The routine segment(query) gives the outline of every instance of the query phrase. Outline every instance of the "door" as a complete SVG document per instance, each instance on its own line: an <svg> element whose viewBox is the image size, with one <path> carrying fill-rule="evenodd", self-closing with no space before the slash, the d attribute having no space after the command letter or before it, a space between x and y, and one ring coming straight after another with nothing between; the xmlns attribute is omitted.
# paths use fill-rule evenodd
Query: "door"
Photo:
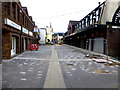
<svg viewBox="0 0 120 90"><path fill-rule="evenodd" d="M12 43L11 56L12 56L16 54L16 38L14 37L12 37Z"/></svg>
<svg viewBox="0 0 120 90"><path fill-rule="evenodd" d="M26 46L27 44L26 39L24 39L24 51L26 51Z"/></svg>

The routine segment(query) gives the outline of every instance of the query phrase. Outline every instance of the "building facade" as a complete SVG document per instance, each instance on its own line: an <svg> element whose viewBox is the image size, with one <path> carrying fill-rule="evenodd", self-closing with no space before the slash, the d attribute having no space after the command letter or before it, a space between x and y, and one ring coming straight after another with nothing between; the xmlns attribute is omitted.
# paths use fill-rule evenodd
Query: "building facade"
<svg viewBox="0 0 120 90"><path fill-rule="evenodd" d="M70 21L68 26L68 30L65 34L64 41L64 43L75 46L92 51L109 55L113 57L115 57L120 58L120 41L119 37L120 33L120 0L107 0L101 4L92 11L82 19L79 21Z"/></svg>
<svg viewBox="0 0 120 90"><path fill-rule="evenodd" d="M33 21L31 16L29 16L28 12L26 7L22 7L20 2L2 2L2 59L8 59L25 51L28 50L28 45L31 43L35 43L36 37L34 36L34 32L35 22Z"/></svg>
<svg viewBox="0 0 120 90"><path fill-rule="evenodd" d="M38 29L40 30L40 44L44 45L45 43L46 45L46 37L47 39L46 34L46 28L42 28Z"/></svg>
<svg viewBox="0 0 120 90"><path fill-rule="evenodd" d="M52 37L52 42L56 43L61 42L62 42L64 34L65 33L59 32L57 34L57 32L53 34Z"/></svg>
<svg viewBox="0 0 120 90"><path fill-rule="evenodd" d="M47 38L46 43L51 43L52 39L53 29L50 23L50 28L48 25L46 28L46 40Z"/></svg>

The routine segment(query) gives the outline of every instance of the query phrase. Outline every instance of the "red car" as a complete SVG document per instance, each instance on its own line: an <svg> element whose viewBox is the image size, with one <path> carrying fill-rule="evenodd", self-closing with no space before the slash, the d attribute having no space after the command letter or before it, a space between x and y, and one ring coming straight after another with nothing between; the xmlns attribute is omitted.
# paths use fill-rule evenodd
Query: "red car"
<svg viewBox="0 0 120 90"><path fill-rule="evenodd" d="M38 50L39 49L39 45L37 44L29 44L29 50Z"/></svg>

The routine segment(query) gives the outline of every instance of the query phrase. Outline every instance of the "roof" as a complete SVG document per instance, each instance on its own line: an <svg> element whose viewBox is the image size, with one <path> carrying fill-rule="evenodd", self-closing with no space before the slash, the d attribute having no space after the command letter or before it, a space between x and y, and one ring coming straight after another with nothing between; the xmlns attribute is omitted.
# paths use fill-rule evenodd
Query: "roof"
<svg viewBox="0 0 120 90"><path fill-rule="evenodd" d="M81 21L74 21L70 20L69 23L73 25L74 25L80 22Z"/></svg>

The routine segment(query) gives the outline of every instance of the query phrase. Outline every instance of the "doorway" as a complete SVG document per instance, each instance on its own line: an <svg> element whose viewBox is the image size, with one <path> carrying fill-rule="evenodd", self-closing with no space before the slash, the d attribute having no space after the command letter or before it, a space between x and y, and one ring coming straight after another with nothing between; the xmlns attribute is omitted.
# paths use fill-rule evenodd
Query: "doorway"
<svg viewBox="0 0 120 90"><path fill-rule="evenodd" d="M11 52L11 56L15 55L16 53L16 38L14 37L12 37L12 45Z"/></svg>

